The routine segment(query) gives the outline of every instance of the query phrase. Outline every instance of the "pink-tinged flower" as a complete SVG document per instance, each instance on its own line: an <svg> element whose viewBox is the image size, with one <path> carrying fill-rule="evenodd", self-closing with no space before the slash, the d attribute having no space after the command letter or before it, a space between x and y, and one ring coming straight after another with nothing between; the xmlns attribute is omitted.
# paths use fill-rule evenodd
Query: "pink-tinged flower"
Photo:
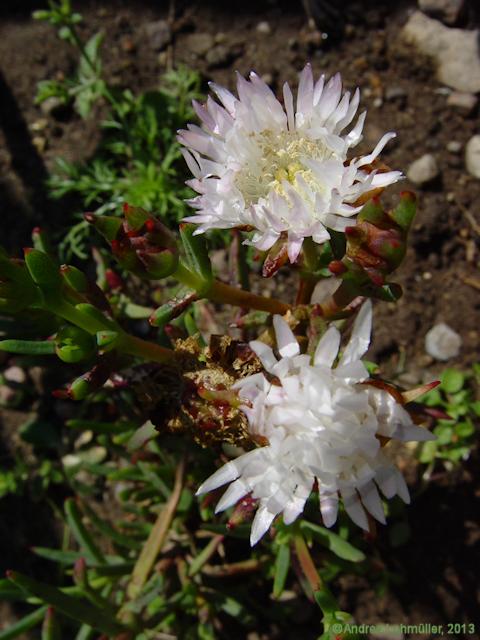
<svg viewBox="0 0 480 640"><path fill-rule="evenodd" d="M360 141L366 113L362 113L351 127L359 105L359 91L342 93L342 79L338 73L326 83L324 75L315 83L311 68L308 64L301 73L296 103L287 82L283 87L283 106L261 78L251 71L248 81L239 75L237 83L238 97L216 84L210 84L221 105L209 97L205 105L193 103L203 126L190 125L179 133L185 159L195 178L187 183L199 194L189 202L198 212L185 220L198 224L198 233L217 228L223 229L246 226L255 230L250 243L261 250L268 250L282 236L287 238L290 262L294 262L298 256L304 239L310 237L319 245L330 238L329 229L340 231L353 224L352 218L361 208L356 204L360 197L372 190L390 185L402 177L398 170L378 173L369 167L395 133L385 133L371 154L347 161L348 151Z"/></svg>
<svg viewBox="0 0 480 640"><path fill-rule="evenodd" d="M202 484L197 493L202 494L231 483L216 507L217 512L226 509L248 494L258 500L258 508L252 526L250 542L253 546L268 530L275 517L281 513L286 524L293 522L301 513L316 481L318 485L321 515L326 526L330 527L336 522L339 498L343 500L346 512L357 525L368 531L367 512L380 522L386 523L379 491L388 499L398 494L405 502L409 502L409 493L403 477L381 446L380 437L403 441L422 441L436 438L430 432L414 424L409 414L393 396L385 390L364 384L369 375L361 359L369 346L372 320L371 302L367 302L360 311L354 325L351 338L339 358L340 333L334 326L330 327L320 341L313 357L301 354L298 343L285 321L279 316L273 317L279 360L270 347L257 340L249 344L260 359L270 378L260 373L241 379L235 386L244 404L241 408L247 416L252 438L269 444L250 451L227 463Z"/></svg>

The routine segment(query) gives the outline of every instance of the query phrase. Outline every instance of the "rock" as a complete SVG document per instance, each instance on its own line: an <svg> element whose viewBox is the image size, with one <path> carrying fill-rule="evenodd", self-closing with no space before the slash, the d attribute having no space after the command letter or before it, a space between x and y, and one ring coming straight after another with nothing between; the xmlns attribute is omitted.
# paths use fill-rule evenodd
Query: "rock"
<svg viewBox="0 0 480 640"><path fill-rule="evenodd" d="M19 402L19 392L16 390L6 385L0 385L0 407L14 407L18 406Z"/></svg>
<svg viewBox="0 0 480 640"><path fill-rule="evenodd" d="M462 148L462 143L461 143L457 141L449 141L446 146L447 151L448 151L453 154L457 154L461 152Z"/></svg>
<svg viewBox="0 0 480 640"><path fill-rule="evenodd" d="M27 380L25 371L21 367L13 365L13 366L7 368L3 373L4 378L9 382L13 382L19 384L24 384Z"/></svg>
<svg viewBox="0 0 480 640"><path fill-rule="evenodd" d="M34 136L32 139L32 143L38 152L38 153L42 154L46 149L47 145L47 139L41 136Z"/></svg>
<svg viewBox="0 0 480 640"><path fill-rule="evenodd" d="M226 66L236 57L233 51L224 45L216 45L214 48L209 50L206 56L206 60L210 68Z"/></svg>
<svg viewBox="0 0 480 640"><path fill-rule="evenodd" d="M447 101L448 106L458 110L466 115L470 115L474 110L477 106L478 102L478 98L473 94L464 92L454 91L448 96Z"/></svg>
<svg viewBox="0 0 480 640"><path fill-rule="evenodd" d="M256 29L256 30L259 34L268 35L271 33L271 29L270 24L266 21L262 21L257 24Z"/></svg>
<svg viewBox="0 0 480 640"><path fill-rule="evenodd" d="M431 154L426 154L413 162L408 169L407 176L410 181L419 186L430 183L438 177L440 172L435 157Z"/></svg>
<svg viewBox="0 0 480 640"><path fill-rule="evenodd" d="M445 323L439 323L429 330L425 337L425 349L428 355L440 361L446 361L459 355L462 342L461 337Z"/></svg>
<svg viewBox="0 0 480 640"><path fill-rule="evenodd" d="M200 57L205 56L214 46L214 39L212 35L208 33L195 33L187 36L185 45L188 50L192 53Z"/></svg>
<svg viewBox="0 0 480 640"><path fill-rule="evenodd" d="M40 104L40 108L42 112L45 116L50 116L56 118L62 117L65 113L67 109L65 102L60 98L55 96L51 96L45 100Z"/></svg>
<svg viewBox="0 0 480 640"><path fill-rule="evenodd" d="M471 175L477 178L480 178L480 135L476 134L468 142L466 146L465 153L465 162L467 170Z"/></svg>
<svg viewBox="0 0 480 640"><path fill-rule="evenodd" d="M436 20L430 18L419 11L415 11L402 29L401 36L406 43L415 47L422 53L433 58L437 68L437 79L442 83L461 92L474 93L480 92L480 59L478 45L480 34L479 30L465 30L446 27Z"/></svg>
<svg viewBox="0 0 480 640"><path fill-rule="evenodd" d="M397 102L401 104L405 104L407 96L407 92L402 88L397 86L389 87L385 90L385 100L389 102Z"/></svg>
<svg viewBox="0 0 480 640"><path fill-rule="evenodd" d="M418 3L420 9L425 13L451 26L457 23L463 12L465 7L465 0L419 0Z"/></svg>
<svg viewBox="0 0 480 640"><path fill-rule="evenodd" d="M155 51L160 51L166 47L171 42L172 36L171 28L167 21L163 20L159 20L148 23L145 27L145 32L150 45Z"/></svg>

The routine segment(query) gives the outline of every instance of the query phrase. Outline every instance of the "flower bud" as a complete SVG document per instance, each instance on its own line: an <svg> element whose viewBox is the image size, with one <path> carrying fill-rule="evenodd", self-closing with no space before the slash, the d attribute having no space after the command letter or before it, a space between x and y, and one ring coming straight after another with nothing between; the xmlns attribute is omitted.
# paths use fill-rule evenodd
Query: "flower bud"
<svg viewBox="0 0 480 640"><path fill-rule="evenodd" d="M115 258L123 268L145 279L161 279L174 273L178 266L179 254L175 236L157 219L141 208L125 204L123 209L124 219L110 216L95 216L91 214L86 214L85 219L94 226L105 238L110 244Z"/></svg>
<svg viewBox="0 0 480 640"><path fill-rule="evenodd" d="M81 329L72 325L66 325L60 329L55 338L56 350L57 356L63 361L69 363L75 363L89 359L95 354L95 343L93 337L89 334Z"/></svg>
<svg viewBox="0 0 480 640"><path fill-rule="evenodd" d="M345 228L347 244L343 259L330 262L329 269L332 273L342 278L345 286L358 295L366 295L388 300L396 300L402 294L399 285L387 282L387 276L399 266L405 257L407 234L415 213L416 203L414 193L404 192L397 207L392 211L385 211L377 197L367 202L357 216L357 225Z"/></svg>

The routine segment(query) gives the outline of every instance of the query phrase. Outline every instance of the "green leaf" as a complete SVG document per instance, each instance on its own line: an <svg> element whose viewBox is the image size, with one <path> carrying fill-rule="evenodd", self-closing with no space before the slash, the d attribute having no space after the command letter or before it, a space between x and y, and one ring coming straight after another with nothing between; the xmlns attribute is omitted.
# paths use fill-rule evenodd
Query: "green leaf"
<svg viewBox="0 0 480 640"><path fill-rule="evenodd" d="M441 388L447 393L455 393L461 390L464 384L465 380L465 375L461 372L457 370L453 369L446 369L443 373L441 379Z"/></svg>
<svg viewBox="0 0 480 640"><path fill-rule="evenodd" d="M97 79L101 72L101 60L99 54L100 47L104 38L104 33L98 32L91 37L84 46L84 54L81 58L79 68L79 75L84 78L89 79Z"/></svg>
<svg viewBox="0 0 480 640"><path fill-rule="evenodd" d="M98 548L82 522L81 514L73 497L66 500L64 507L66 518L73 535L84 552L87 559L101 564L105 564L105 559L103 554Z"/></svg>
<svg viewBox="0 0 480 640"><path fill-rule="evenodd" d="M352 562L362 562L365 558L365 554L356 548L337 534L323 527L302 519L300 523L300 528L305 534L310 535L316 540L331 550L334 554L343 559Z"/></svg>
<svg viewBox="0 0 480 640"><path fill-rule="evenodd" d="M467 438L475 433L475 428L470 419L465 421L457 424L454 429L456 434L461 438Z"/></svg>
<svg viewBox="0 0 480 640"><path fill-rule="evenodd" d="M18 637L41 623L48 608L47 606L44 606L25 616L19 621L3 631L0 631L0 640L10 640Z"/></svg>
<svg viewBox="0 0 480 640"><path fill-rule="evenodd" d="M46 612L44 622L42 628L42 640L61 640L61 630L59 625L58 618L53 608L49 607Z"/></svg>
<svg viewBox="0 0 480 640"><path fill-rule="evenodd" d="M48 355L55 354L55 350L56 346L53 340L38 341L28 340L7 339L7 340L0 341L0 350L6 351L12 353L27 355Z"/></svg>
<svg viewBox="0 0 480 640"><path fill-rule="evenodd" d="M33 547L31 550L37 555L46 559L62 564L69 565L73 565L79 558L83 557L82 553L73 551L64 551L57 549L48 548L44 547Z"/></svg>
<svg viewBox="0 0 480 640"><path fill-rule="evenodd" d="M194 273L202 278L206 283L210 283L213 277L211 264L208 251L207 243L204 235L193 235L197 228L194 224L181 223L180 228L180 233L183 245L185 250L187 262L189 267Z"/></svg>
<svg viewBox="0 0 480 640"><path fill-rule="evenodd" d="M95 629L107 635L114 635L125 631L125 627L114 620L109 620L105 611L101 611L97 608L90 604L68 595L56 588L46 584L41 583L29 577L17 572L11 571L8 575L9 579L20 587L28 594L34 596L47 603L65 615L73 619L91 626ZM1 635L0 640L4 640Z"/></svg>
<svg viewBox="0 0 480 640"><path fill-rule="evenodd" d="M71 419L66 421L65 425L73 429L84 430L88 430L98 434L111 434L113 435L126 433L134 429L138 428L138 423L129 421L107 422L102 422L84 419Z"/></svg>
<svg viewBox="0 0 480 640"><path fill-rule="evenodd" d="M131 452L135 451L141 448L152 438L157 436L158 432L155 427L155 425L150 421L146 421L141 427L136 430L129 440L127 444L127 450Z"/></svg>
<svg viewBox="0 0 480 640"><path fill-rule="evenodd" d="M422 448L420 456L420 462L424 464L429 464L435 459L437 451L438 446L437 445L437 441L429 441L425 442Z"/></svg>
<svg viewBox="0 0 480 640"><path fill-rule="evenodd" d="M288 542L279 546L279 549L276 558L274 570L274 574L273 597L278 599L283 592L290 565L290 548Z"/></svg>
<svg viewBox="0 0 480 640"><path fill-rule="evenodd" d="M47 254L36 249L27 248L29 249L25 249L25 262L32 278L36 284L43 288L57 288L61 283L61 278L58 266L56 264Z"/></svg>
<svg viewBox="0 0 480 640"><path fill-rule="evenodd" d="M315 601L325 615L331 614L339 610L339 607L332 593L325 587L313 593Z"/></svg>

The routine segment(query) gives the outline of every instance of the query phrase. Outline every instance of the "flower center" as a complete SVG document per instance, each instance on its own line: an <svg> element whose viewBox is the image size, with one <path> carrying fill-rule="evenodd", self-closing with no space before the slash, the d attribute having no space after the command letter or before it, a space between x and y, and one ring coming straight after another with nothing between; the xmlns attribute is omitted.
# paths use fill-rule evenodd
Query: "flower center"
<svg viewBox="0 0 480 640"><path fill-rule="evenodd" d="M253 133L249 135L249 141L247 157L241 160L242 167L236 174L235 183L244 198L246 206L257 203L260 198L266 198L272 189L281 195L285 195L285 182L290 183L294 188L298 188L298 178L301 176L308 186L315 192L326 192L326 187L320 183L311 170L303 163L304 158L323 161L335 156L334 152L320 139L314 140L299 136L296 132L283 131L277 132L267 130L260 133Z"/></svg>

